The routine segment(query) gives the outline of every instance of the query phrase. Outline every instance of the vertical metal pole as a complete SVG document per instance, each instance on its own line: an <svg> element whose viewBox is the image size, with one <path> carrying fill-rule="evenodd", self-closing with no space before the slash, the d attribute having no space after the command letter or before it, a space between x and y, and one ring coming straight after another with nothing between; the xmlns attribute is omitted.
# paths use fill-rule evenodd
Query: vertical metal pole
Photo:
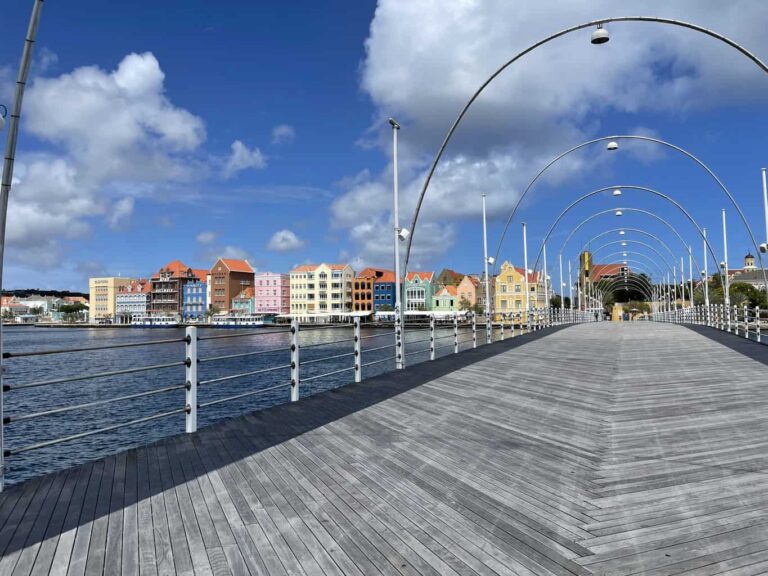
<svg viewBox="0 0 768 576"><path fill-rule="evenodd" d="M392 127L393 145L393 209L395 282L396 286L395 301L395 343L396 369L404 369L405 361L403 341L404 323L404 313L402 299L405 295L405 279L400 276L400 235L401 229L399 223L399 193L398 170L398 134L400 126L394 119L390 118L389 122Z"/></svg>
<svg viewBox="0 0 768 576"><path fill-rule="evenodd" d="M360 317L355 316L353 324L354 356L354 370L355 382L358 383L362 381L362 360L361 337L361 324Z"/></svg>
<svg viewBox="0 0 768 576"><path fill-rule="evenodd" d="M500 334L502 342L505 338L505 327L504 323L505 319L504 317L504 313L501 313L500 318Z"/></svg>
<svg viewBox="0 0 768 576"><path fill-rule="evenodd" d="M682 308L685 308L685 289L684 266L684 260L682 256L680 258L680 264L681 294Z"/></svg>
<svg viewBox="0 0 768 576"><path fill-rule="evenodd" d="M524 307L526 315L526 323L528 327L528 331L530 331L530 311L529 294L528 271L527 235L527 226L525 222L522 223L523 237L524 265L524 286L525 294Z"/></svg>
<svg viewBox="0 0 768 576"><path fill-rule="evenodd" d="M766 167L761 169L762 174L763 196L764 209L765 229L766 236L765 237L765 241L768 245L768 183L766 173Z"/></svg>
<svg viewBox="0 0 768 576"><path fill-rule="evenodd" d="M545 312L544 317L545 323L549 315L549 285L547 275L547 260L546 243L543 246L543 255L544 263L543 261L544 279L544 303L543 307Z"/></svg>
<svg viewBox="0 0 768 576"><path fill-rule="evenodd" d="M757 342L760 343L761 341L761 314L759 306L755 308L756 330L756 334Z"/></svg>
<svg viewBox="0 0 768 576"><path fill-rule="evenodd" d="M435 360L435 317L430 315L430 360Z"/></svg>
<svg viewBox="0 0 768 576"><path fill-rule="evenodd" d="M291 393L290 398L291 402L299 401L300 377L300 361L299 354L300 350L299 341L299 320L294 318L291 322L291 349Z"/></svg>
<svg viewBox="0 0 768 576"><path fill-rule="evenodd" d="M198 403L197 399L198 377L197 371L198 365L197 340L197 327L193 326L186 327L185 342L185 377L186 375L185 386L186 390L185 397L185 407L186 411L185 424L185 431L189 433L197 432L197 411Z"/></svg>
<svg viewBox="0 0 768 576"><path fill-rule="evenodd" d="M706 311L706 324L711 327L711 310L709 296L709 289L708 285L709 281L708 268L708 262L707 243L706 239L707 235L706 227L702 229L704 248L704 292L705 300L704 304Z"/></svg>
<svg viewBox="0 0 768 576"><path fill-rule="evenodd" d="M559 281L560 279L559 291L561 300L560 303L560 309L559 322L562 323L562 312L564 305L564 285L563 274L562 257L562 253L559 253Z"/></svg>
<svg viewBox="0 0 768 576"><path fill-rule="evenodd" d="M729 268L728 259L727 231L726 222L726 214L725 209L722 209L722 219L724 251L724 263L725 267L724 272L724 298L726 306L730 306L729 285L729 277L728 272Z"/></svg>
<svg viewBox="0 0 768 576"><path fill-rule="evenodd" d="M748 320L748 309L747 304L743 305L743 313L744 333L744 337L747 338L749 337Z"/></svg>
<svg viewBox="0 0 768 576"><path fill-rule="evenodd" d="M454 340L454 352L456 355L459 351L458 330L458 313L454 312L453 320Z"/></svg>
<svg viewBox="0 0 768 576"><path fill-rule="evenodd" d="M484 310L486 322L486 343L489 344L492 342L492 328L490 287L490 282L488 266L487 228L486 213L486 194L482 194L483 238L484 262L485 284L485 310Z"/></svg>
<svg viewBox="0 0 768 576"><path fill-rule="evenodd" d="M43 0L35 0L30 19L23 49L16 85L13 105L9 116L8 129L2 174L0 182L0 295L2 292L5 242L9 193L12 185L16 147L24 93L32 60L32 56L43 5ZM3 334L2 321L0 321L0 493L4 488L5 476L4 419L4 400L2 355L3 357Z"/></svg>
<svg viewBox="0 0 768 576"><path fill-rule="evenodd" d="M472 318L472 330L473 344L473 348L477 348L477 316L475 312L471 312Z"/></svg>
<svg viewBox="0 0 768 576"><path fill-rule="evenodd" d="M573 298L573 288L572 275L571 262L572 261L568 260L568 267L569 289L569 301L570 307L569 305L570 310L573 310L574 303ZM569 316L569 322L571 319L569 314Z"/></svg>
<svg viewBox="0 0 768 576"><path fill-rule="evenodd" d="M692 247L689 245L688 249L689 253L689 294L690 306L694 306L694 300L693 296L694 292L693 273L692 266Z"/></svg>

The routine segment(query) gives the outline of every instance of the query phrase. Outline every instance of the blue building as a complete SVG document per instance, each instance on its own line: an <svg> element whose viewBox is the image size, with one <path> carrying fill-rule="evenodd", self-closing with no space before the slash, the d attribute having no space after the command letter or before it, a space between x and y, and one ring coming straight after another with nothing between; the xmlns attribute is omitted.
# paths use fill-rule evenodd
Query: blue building
<svg viewBox="0 0 768 576"><path fill-rule="evenodd" d="M383 274L375 279L373 285L373 303L374 311L387 310L394 310L396 294L396 285L394 272L386 271Z"/></svg>
<svg viewBox="0 0 768 576"><path fill-rule="evenodd" d="M205 318L207 307L207 284L204 282L189 282L183 285L183 319L201 319Z"/></svg>

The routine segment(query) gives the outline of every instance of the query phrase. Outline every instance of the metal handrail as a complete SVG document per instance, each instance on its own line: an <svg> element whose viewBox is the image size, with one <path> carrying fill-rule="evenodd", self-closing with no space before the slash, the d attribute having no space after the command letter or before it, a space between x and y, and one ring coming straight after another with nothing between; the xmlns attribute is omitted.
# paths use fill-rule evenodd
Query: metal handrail
<svg viewBox="0 0 768 576"><path fill-rule="evenodd" d="M288 386L290 386L290 382L286 382L269 387L232 396L203 403L198 403L197 407L200 408L214 405L234 400L259 394Z"/></svg>
<svg viewBox="0 0 768 576"><path fill-rule="evenodd" d="M283 369L291 368L290 364L286 365L282 365L238 374L215 378L207 380L202 380L198 382L198 386L206 385L226 381L242 378L259 374L271 372Z"/></svg>
<svg viewBox="0 0 768 576"><path fill-rule="evenodd" d="M394 347L396 347L396 344L391 344L387 345L378 347L362 349L363 352L372 352L386 349Z"/></svg>
<svg viewBox="0 0 768 576"><path fill-rule="evenodd" d="M376 338L380 337L385 336L395 335L397 333L395 331L392 331L388 332L371 335L365 336L360 336L361 340Z"/></svg>
<svg viewBox="0 0 768 576"><path fill-rule="evenodd" d="M396 356L390 356L392 357L388 357L381 359L362 364L361 366L364 367L371 366L380 363L388 361L392 361L396 359Z"/></svg>
<svg viewBox="0 0 768 576"><path fill-rule="evenodd" d="M286 347L280 348L274 348L265 350L227 355L206 358L202 358L198 359L198 363L205 363L227 359L240 358L279 352L286 352Z"/></svg>
<svg viewBox="0 0 768 576"><path fill-rule="evenodd" d="M133 394L103 400L99 400L76 405L63 407L17 416L5 416L3 423L5 424L16 423L46 416L64 413L81 409L84 409L115 402L125 401L137 398L149 396L186 388L186 384L182 384Z"/></svg>
<svg viewBox="0 0 768 576"><path fill-rule="evenodd" d="M89 347L35 351L13 352L3 352L2 358L6 359L11 358L60 354L78 352L86 352L113 349L166 344L177 343L181 343L185 341L182 337L175 339L171 339L142 342L135 342Z"/></svg>
<svg viewBox="0 0 768 576"><path fill-rule="evenodd" d="M302 378L302 382L312 381L318 379L345 372L356 369L352 366L348 367L323 374L310 377Z"/></svg>
<svg viewBox="0 0 768 576"><path fill-rule="evenodd" d="M355 352L347 352L349 353L344 353L336 355L321 358L317 359L307 360L302 360L301 363L302 365L311 364L317 363L334 359L355 355Z"/></svg>
<svg viewBox="0 0 768 576"><path fill-rule="evenodd" d="M185 361L176 361L176 362L154 365L125 369L114 371L97 373L57 379L29 383L17 385L4 385L4 391L18 390L39 387L49 385L102 378L120 375L180 366L185 366Z"/></svg>
<svg viewBox="0 0 768 576"><path fill-rule="evenodd" d="M181 413L185 413L189 410L186 408L178 409L141 418L122 423L85 432L76 434L61 438L29 445L19 448L4 451L5 456L9 456L54 445L103 433L116 430L125 427L154 420Z"/></svg>
<svg viewBox="0 0 768 576"><path fill-rule="evenodd" d="M315 348L324 346L328 346L338 344L345 343L349 343L350 338L326 342L307 345L301 345L300 347L302 350Z"/></svg>
<svg viewBox="0 0 768 576"><path fill-rule="evenodd" d="M285 328L287 329L264 331L255 331L251 332L227 334L207 336L198 336L196 340L202 341L233 338L262 335L275 334L286 334L290 333L290 328Z"/></svg>

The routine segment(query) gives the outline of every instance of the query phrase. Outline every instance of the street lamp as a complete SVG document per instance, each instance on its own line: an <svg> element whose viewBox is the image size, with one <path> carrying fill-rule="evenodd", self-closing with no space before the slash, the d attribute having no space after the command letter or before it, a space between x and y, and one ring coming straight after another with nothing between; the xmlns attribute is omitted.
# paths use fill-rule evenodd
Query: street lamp
<svg viewBox="0 0 768 576"><path fill-rule="evenodd" d="M616 216L619 217L623 215L623 212L620 210L616 210L615 213Z"/></svg>
<svg viewBox="0 0 768 576"><path fill-rule="evenodd" d="M606 149L609 151L616 151L619 147L617 142L615 141L611 141L607 144Z"/></svg>
<svg viewBox="0 0 768 576"><path fill-rule="evenodd" d="M396 368L400 369L404 368L405 357L403 331L403 308L401 300L401 290L404 297L405 282L401 282L400 267L400 242L405 241L409 235L409 231L399 226L399 194L398 171L398 133L400 129L399 123L390 117L388 121L392 128L393 148L393 213L394 247L395 287L395 316L394 320L395 330L395 346Z"/></svg>
<svg viewBox="0 0 768 576"><path fill-rule="evenodd" d="M612 194L615 197L621 196L622 195L622 191L619 189L615 189Z"/></svg>
<svg viewBox="0 0 768 576"><path fill-rule="evenodd" d="M607 43L610 39L609 32L604 28L599 23L596 30L592 33L591 38L591 44L598 45Z"/></svg>

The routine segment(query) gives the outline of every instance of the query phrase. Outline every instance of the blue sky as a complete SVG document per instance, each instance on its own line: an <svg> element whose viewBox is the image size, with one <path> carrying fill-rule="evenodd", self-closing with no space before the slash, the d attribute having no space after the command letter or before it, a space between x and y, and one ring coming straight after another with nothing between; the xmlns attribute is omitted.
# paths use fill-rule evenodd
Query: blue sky
<svg viewBox="0 0 768 576"><path fill-rule="evenodd" d="M391 172L388 115L400 120L403 223L409 222L428 162L463 103L496 66L539 37L573 23L617 13L613 2L524 1L514 11L507 2L441 4L429 0L364 2L134 2L127 4L75 0L45 4L18 151L17 183L12 191L5 287L86 288L88 274L148 275L176 257L194 267L209 267L216 255L245 256L260 270L286 271L298 263L347 260L356 266L391 266ZM414 242L414 266L476 272L483 266L479 194L487 192L490 211L489 243L492 253L515 198L533 175L555 155L582 141L611 134L649 134L686 148L710 165L736 196L759 241L764 241L759 168L768 163L765 141L768 76L732 49L692 32L645 24L615 24L607 46L590 46L587 31L555 42L516 64L480 97L454 138L429 192ZM534 255L547 226L570 201L591 190L617 184L645 185L675 197L708 231L721 259L720 208L728 208L730 262L738 265L750 245L733 209L707 175L691 161L654 145L623 146L614 154L598 144L557 164L535 188L509 233L501 255L521 265L520 221L529 222L529 252ZM766 17L759 0L723 4L684 0L672 6L651 0L643 11L714 27L767 60ZM654 210L677 226L701 264L701 242L692 226L666 203L640 193L627 192L618 200L607 194L581 203L550 240L550 270L568 230L593 212L620 206ZM0 100L10 106L9 98L32 2L16 2L5 8L0 47ZM686 250L663 225L628 211L623 218L599 217L577 234L563 253L571 259L590 237L620 224L652 232L673 248L677 260Z"/></svg>

